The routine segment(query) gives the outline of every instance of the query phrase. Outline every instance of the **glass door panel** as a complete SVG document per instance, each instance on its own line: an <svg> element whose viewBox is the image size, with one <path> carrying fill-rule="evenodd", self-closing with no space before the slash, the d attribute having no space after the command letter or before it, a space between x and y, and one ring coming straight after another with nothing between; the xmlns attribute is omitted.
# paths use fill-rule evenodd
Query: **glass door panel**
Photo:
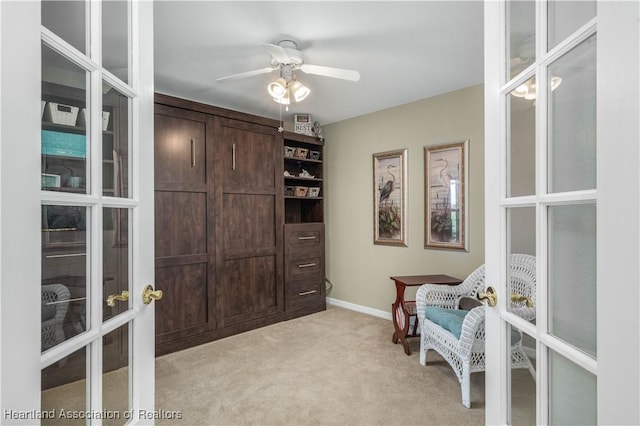
<svg viewBox="0 0 640 426"><path fill-rule="evenodd" d="M105 304L103 314L103 322L111 319L119 314L128 310L131 305L129 294L131 290L130 283L129 232L128 226L129 220L129 210L120 208L103 208L103 291Z"/></svg>
<svg viewBox="0 0 640 426"><path fill-rule="evenodd" d="M595 425L597 421L597 377L552 350L548 350L549 354L549 424L556 425Z"/></svg>
<svg viewBox="0 0 640 426"><path fill-rule="evenodd" d="M78 206L43 205L42 210L42 277L41 290L42 298L41 321L41 336L43 352L87 330L87 314L88 262L86 249L89 237L87 231L87 208Z"/></svg>
<svg viewBox="0 0 640 426"><path fill-rule="evenodd" d="M529 66L535 62L535 24L536 8L535 1L512 1L507 3L507 49L508 67L507 74L509 78L513 78Z"/></svg>
<svg viewBox="0 0 640 426"><path fill-rule="evenodd" d="M514 326L508 326L507 340L510 351L509 357L511 365L511 369L509 373L510 407L510 424L519 425L536 425L536 397L535 364L536 341L521 330Z"/></svg>
<svg viewBox="0 0 640 426"><path fill-rule="evenodd" d="M536 273L536 208L532 206L506 208L507 223L508 249L505 301L507 312L535 325L536 317L536 290L537 286ZM535 367L536 340L511 323L506 324L507 334L505 338L508 364L511 368L507 371L510 407L509 414L512 424L536 424L536 398Z"/></svg>
<svg viewBox="0 0 640 426"><path fill-rule="evenodd" d="M129 386L130 382L129 357L129 324L126 324L107 334L103 338L103 374L102 379L103 393L103 411L114 414L108 418L103 420L103 425L124 425L129 419L128 413L130 409L130 391Z"/></svg>
<svg viewBox="0 0 640 426"><path fill-rule="evenodd" d="M87 385L86 381L87 363L87 352L85 346L52 365L42 370L41 375L42 384L41 401L41 410L43 414L42 425L86 425L86 419L79 416L81 413L85 413L87 405Z"/></svg>
<svg viewBox="0 0 640 426"><path fill-rule="evenodd" d="M86 24L88 13L87 2L74 0L41 0L41 20L43 25L65 41L83 53L88 53L88 34Z"/></svg>
<svg viewBox="0 0 640 426"><path fill-rule="evenodd" d="M127 1L117 0L102 2L102 50L103 54L102 63L104 68L109 71L125 83L129 83L129 45L128 41L129 17L129 9Z"/></svg>
<svg viewBox="0 0 640 426"><path fill-rule="evenodd" d="M43 44L42 49L42 91L41 112L42 116L41 149L42 166L41 185L42 190L82 193L87 193L87 167L88 147L87 142L89 131L86 118L88 72L69 61Z"/></svg>
<svg viewBox="0 0 640 426"><path fill-rule="evenodd" d="M548 50L550 50L589 21L596 16L596 10L597 6L596 1L592 0L582 1L550 1L547 6L548 10Z"/></svg>
<svg viewBox="0 0 640 426"><path fill-rule="evenodd" d="M511 197L533 195L535 194L535 115L535 78L531 78L511 92L507 100L510 112L509 127L509 161L508 168L509 174L507 190L507 196Z"/></svg>
<svg viewBox="0 0 640 426"><path fill-rule="evenodd" d="M507 217L509 241L509 254L522 254L535 255L536 245L536 224L535 207L515 207L507 209Z"/></svg>
<svg viewBox="0 0 640 426"><path fill-rule="evenodd" d="M596 291L596 206L592 204L580 204L576 205L554 206L548 208L549 236L549 267L548 289L549 311L549 332L591 356L595 359L597 350Z"/></svg>
<svg viewBox="0 0 640 426"><path fill-rule="evenodd" d="M550 92L549 117L549 192L562 192L595 189L596 185L596 36L594 35L581 43L552 64L549 68L548 78L553 82L553 78L560 78L561 82Z"/></svg>
<svg viewBox="0 0 640 426"><path fill-rule="evenodd" d="M108 196L121 197L126 198L130 197L129 161L130 141L129 135L130 107L131 99L103 81L102 141L103 175L103 195Z"/></svg>
<svg viewBox="0 0 640 426"><path fill-rule="evenodd" d="M506 284L507 284L505 296L508 300L507 305L507 311L516 315L528 321L534 321L536 317L535 301L536 297L536 261L535 257L536 249L536 224L535 207L507 208L507 234L509 238L509 252Z"/></svg>

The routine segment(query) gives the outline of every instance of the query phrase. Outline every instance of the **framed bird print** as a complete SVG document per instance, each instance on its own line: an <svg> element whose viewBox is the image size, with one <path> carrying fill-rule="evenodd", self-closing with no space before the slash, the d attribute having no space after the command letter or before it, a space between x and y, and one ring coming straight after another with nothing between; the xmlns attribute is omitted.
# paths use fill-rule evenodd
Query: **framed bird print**
<svg viewBox="0 0 640 426"><path fill-rule="evenodd" d="M467 214L466 205L467 197L468 141L424 147L425 181L425 248L463 250L467 251Z"/></svg>
<svg viewBox="0 0 640 426"><path fill-rule="evenodd" d="M406 246L405 236L406 232L406 195L407 169L406 164L407 160L406 149L397 150L373 154L374 206L374 244L401 246Z"/></svg>

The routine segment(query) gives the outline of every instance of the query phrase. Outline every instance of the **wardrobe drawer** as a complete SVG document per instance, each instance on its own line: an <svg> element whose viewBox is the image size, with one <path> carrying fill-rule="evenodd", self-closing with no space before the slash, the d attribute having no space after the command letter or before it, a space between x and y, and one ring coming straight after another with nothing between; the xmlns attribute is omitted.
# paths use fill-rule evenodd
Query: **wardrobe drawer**
<svg viewBox="0 0 640 426"><path fill-rule="evenodd" d="M307 247L321 247L323 240L323 224L289 224L285 226L285 244L289 249L296 250Z"/></svg>
<svg viewBox="0 0 640 426"><path fill-rule="evenodd" d="M299 247L288 248L287 252L285 253L286 257L285 257L290 264L299 263L299 260L309 258L323 257L323 249L322 244L314 244L312 245L307 245Z"/></svg>
<svg viewBox="0 0 640 426"><path fill-rule="evenodd" d="M304 257L290 261L287 265L287 280L296 280L318 276L322 277L323 271L322 257L318 256L319 257Z"/></svg>
<svg viewBox="0 0 640 426"><path fill-rule="evenodd" d="M323 291L324 280L320 276L319 278L308 280L293 281L289 283L285 299L286 309L297 309L315 305L322 301Z"/></svg>

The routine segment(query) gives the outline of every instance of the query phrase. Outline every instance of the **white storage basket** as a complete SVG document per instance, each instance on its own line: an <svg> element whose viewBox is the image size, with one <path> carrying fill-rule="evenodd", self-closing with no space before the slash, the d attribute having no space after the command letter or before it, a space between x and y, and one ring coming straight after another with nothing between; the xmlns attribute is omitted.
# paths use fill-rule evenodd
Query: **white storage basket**
<svg viewBox="0 0 640 426"><path fill-rule="evenodd" d="M47 102L45 110L48 118L52 123L56 124L60 124L72 126L76 125L79 109L78 107L52 102Z"/></svg>
<svg viewBox="0 0 640 426"><path fill-rule="evenodd" d="M108 128L110 116L110 112L104 111L102 113L102 131L106 131ZM86 110L87 109L83 108L80 112L79 125L82 127L86 127L87 118L86 115Z"/></svg>

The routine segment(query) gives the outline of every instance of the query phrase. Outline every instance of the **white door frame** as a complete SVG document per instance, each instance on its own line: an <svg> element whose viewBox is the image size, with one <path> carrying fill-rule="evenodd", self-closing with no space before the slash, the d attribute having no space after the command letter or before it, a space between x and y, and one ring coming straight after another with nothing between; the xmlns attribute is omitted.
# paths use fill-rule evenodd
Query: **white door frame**
<svg viewBox="0 0 640 426"><path fill-rule="evenodd" d="M41 275L40 252L40 155L41 29L40 2L0 2L0 290L0 424L34 424L40 409L41 377L40 332L40 283ZM132 243L133 266L131 287L133 300L132 324L133 356L130 367L133 372L131 396L134 410L134 424L153 424L153 415L147 415L135 420L142 410L154 410L154 366L155 362L154 305L143 305L141 301L142 289L154 279L153 123L153 3L133 1L131 29L139 35L133 37L131 65L134 70L131 84L138 93L132 104L132 123L133 139L138 141L131 154L134 163L132 180L133 196L130 205L135 207L133 216L134 236ZM92 401L101 401L99 386L92 386ZM93 7L100 7L98 2L86 2Z"/></svg>
<svg viewBox="0 0 640 426"><path fill-rule="evenodd" d="M138 90L138 97L133 112L139 116L134 118L133 122L138 124L138 142L133 151L138 176L133 175L133 181L138 183L134 196L138 199L139 205L132 224L138 231L138 249L134 254L140 257L134 264L132 289L135 297L141 298L143 289L148 283L155 286L154 201L154 61L153 34L153 1L134 1L132 6L133 20L137 25L140 37L134 38L132 49L134 53L133 66L139 68L139 72L134 74L134 78L140 79L134 82ZM133 322L132 341L139 346L138 350L134 349L132 367L136 374L133 381L132 393L133 407L155 410L155 301L148 305L139 305L146 313ZM139 424L155 424L153 418L139 419Z"/></svg>
<svg viewBox="0 0 640 426"><path fill-rule="evenodd" d="M600 424L640 424L640 308L640 165L640 2L636 0L618 2L598 1L598 51L597 56L598 78L598 127L597 131L598 149L598 228L607 232L598 232L598 304L597 308L598 326L598 420Z"/></svg>
<svg viewBox="0 0 640 426"><path fill-rule="evenodd" d="M597 413L599 424L640 424L640 310L640 173L640 25L640 5L639 1L621 2L600 1L598 5L597 62L597 168L597 279L598 285L597 298ZM504 113L500 102L501 76L505 71L502 35L504 18L503 2L485 1L485 228L487 235L502 235L501 203L501 177L503 153L498 142L505 137L501 117ZM508 424L507 351L503 347L506 333L497 308L486 308L487 362L485 381L486 401L486 423L491 424ZM485 249L487 285L499 284L502 259L500 238L486 238ZM547 414L546 391L538 390L537 416ZM547 418L537 418L537 424L547 424ZM538 386L547 379L538 375Z"/></svg>
<svg viewBox="0 0 640 426"><path fill-rule="evenodd" d="M40 255L40 156L39 152L40 128L40 112L36 104L40 102L40 2L0 2L0 223L0 421L4 424L20 423L20 420L7 418L4 411L26 412L39 409L40 375L40 278L41 274ZM30 309L26 311L21 301L29 301ZM23 424L30 423L22 419Z"/></svg>

